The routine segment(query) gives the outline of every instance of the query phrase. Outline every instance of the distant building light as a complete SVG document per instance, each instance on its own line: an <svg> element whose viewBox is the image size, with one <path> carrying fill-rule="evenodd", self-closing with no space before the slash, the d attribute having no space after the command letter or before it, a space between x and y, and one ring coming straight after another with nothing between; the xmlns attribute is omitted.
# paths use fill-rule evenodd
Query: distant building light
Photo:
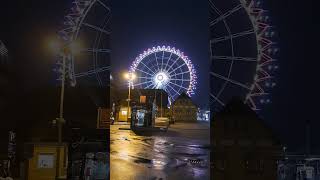
<svg viewBox="0 0 320 180"><path fill-rule="evenodd" d="M140 96L140 103L146 103L146 96Z"/></svg>
<svg viewBox="0 0 320 180"><path fill-rule="evenodd" d="M125 110L121 111L121 115L126 116L127 115L127 111L123 111Z"/></svg>
<svg viewBox="0 0 320 180"><path fill-rule="evenodd" d="M204 110L202 110L198 109L197 116L197 120L200 121L210 121L210 111Z"/></svg>

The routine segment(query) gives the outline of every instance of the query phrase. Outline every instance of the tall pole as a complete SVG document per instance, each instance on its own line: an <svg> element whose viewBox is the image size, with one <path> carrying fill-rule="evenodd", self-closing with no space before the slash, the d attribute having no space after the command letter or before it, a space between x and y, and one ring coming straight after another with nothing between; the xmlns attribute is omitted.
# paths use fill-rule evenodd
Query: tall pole
<svg viewBox="0 0 320 180"><path fill-rule="evenodd" d="M62 124L64 120L63 116L64 104L65 83L66 65L66 57L67 55L65 51L67 50L65 49L63 49L62 58L63 62L62 63L62 72L61 83L60 100L59 117L57 122L58 134L58 140L56 162L56 179L59 179L60 171L60 148L62 144Z"/></svg>
<svg viewBox="0 0 320 180"><path fill-rule="evenodd" d="M59 119L58 124L58 144L61 145L62 143L62 128L63 118L64 102L65 83L65 79L66 63L66 55L64 51L63 56L62 77L61 84L60 101Z"/></svg>
<svg viewBox="0 0 320 180"><path fill-rule="evenodd" d="M161 110L160 108L161 112L161 117L163 117L162 110L162 90L160 88L161 94L160 106Z"/></svg>
<svg viewBox="0 0 320 180"><path fill-rule="evenodd" d="M128 98L127 111L127 122L129 120L129 116L130 104L130 94L131 96L130 88L131 84L130 86L130 79L128 83L129 84L128 93Z"/></svg>

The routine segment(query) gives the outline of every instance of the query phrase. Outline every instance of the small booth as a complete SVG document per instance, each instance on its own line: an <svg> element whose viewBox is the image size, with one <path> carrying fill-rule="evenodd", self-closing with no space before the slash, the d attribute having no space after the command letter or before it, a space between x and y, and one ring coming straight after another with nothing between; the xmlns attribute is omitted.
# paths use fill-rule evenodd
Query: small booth
<svg viewBox="0 0 320 180"><path fill-rule="evenodd" d="M153 125L152 120L152 109L147 106L137 105L136 105L132 107L131 120L131 128L144 127L150 127Z"/></svg>

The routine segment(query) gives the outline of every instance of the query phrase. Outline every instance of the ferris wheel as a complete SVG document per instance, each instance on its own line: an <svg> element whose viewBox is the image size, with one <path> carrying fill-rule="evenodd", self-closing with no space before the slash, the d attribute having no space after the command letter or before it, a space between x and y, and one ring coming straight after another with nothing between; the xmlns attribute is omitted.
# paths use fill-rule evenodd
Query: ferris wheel
<svg viewBox="0 0 320 180"><path fill-rule="evenodd" d="M273 26L270 25L270 17L267 11L263 9L261 1L251 0L209 0L210 10L210 46L211 58L210 83L211 87L210 94L210 102L213 112L219 111L233 96L238 96L254 110L258 110L262 109L263 105L270 103L270 94L271 90L276 84L274 77L278 68L275 62L279 50L275 44L276 33Z"/></svg>
<svg viewBox="0 0 320 180"><path fill-rule="evenodd" d="M81 42L82 46L79 54L70 56L68 56L67 65L67 73L72 85L89 86L105 86L109 85L110 71L110 47L109 43L110 39L110 22L111 14L109 0L75 0L71 9L71 11L65 18L64 27L59 33L59 37L63 39L67 45L77 41ZM61 65L61 62L57 63Z"/></svg>
<svg viewBox="0 0 320 180"><path fill-rule="evenodd" d="M161 89L165 90L168 94L169 98L169 102L177 98L181 93L185 93L190 96L195 93L193 92L196 88L196 72L193 65L191 61L184 53L179 50L169 46L159 46L151 48L145 51L136 58L130 68L131 72L136 74L138 80L132 85L136 88L143 89Z"/></svg>

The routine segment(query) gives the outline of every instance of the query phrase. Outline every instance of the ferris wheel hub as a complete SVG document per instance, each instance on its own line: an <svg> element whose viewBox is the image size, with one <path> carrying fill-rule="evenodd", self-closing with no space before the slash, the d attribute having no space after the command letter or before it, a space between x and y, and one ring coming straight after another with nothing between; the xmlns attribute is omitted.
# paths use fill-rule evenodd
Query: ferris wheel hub
<svg viewBox="0 0 320 180"><path fill-rule="evenodd" d="M154 79L154 83L156 86L156 88L162 88L169 82L170 78L168 74L168 73L160 71L161 72L156 73L156 74L153 79Z"/></svg>

